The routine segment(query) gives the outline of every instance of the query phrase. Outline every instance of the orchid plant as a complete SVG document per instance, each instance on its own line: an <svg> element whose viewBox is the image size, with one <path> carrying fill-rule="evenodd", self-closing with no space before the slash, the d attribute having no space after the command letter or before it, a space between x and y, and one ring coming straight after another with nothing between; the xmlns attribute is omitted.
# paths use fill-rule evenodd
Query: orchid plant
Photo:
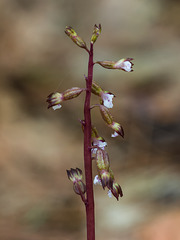
<svg viewBox="0 0 180 240"><path fill-rule="evenodd" d="M97 129L91 122L91 110L95 107L99 108L102 118L105 122L114 132L111 136L115 137L119 136L124 137L124 131L122 126L118 123L114 121L109 109L113 107L113 100L114 94L108 91L103 90L93 79L93 68L96 63L103 67L109 69L118 69L127 72L131 72L133 67L132 58L125 58L118 61L98 61L94 62L93 57L93 48L95 43L101 32L101 24L97 25L94 25L92 36L90 41L90 45L89 49L81 37L80 38L72 27L66 27L65 32L77 46L84 49L89 54L88 71L88 75L84 76L86 83L86 87L84 88L74 87L61 93L56 92L50 94L47 98L48 108L51 108L55 110L61 108L63 101L70 100L79 96L84 91L86 94L84 104L84 119L80 120L82 126L84 137L84 158L85 184L83 181L82 170L78 168L67 170L67 174L70 181L72 180L74 192L80 196L85 206L86 210L87 236L87 240L95 240L95 227L94 202L93 183L101 185L103 189L108 189L108 196L110 197L114 196L117 200L124 195L123 194L121 187L115 180L113 172L110 167L110 162L108 154L105 148L107 144L103 137L99 136ZM92 93L93 94L99 97L99 103L95 105L91 106L90 103ZM95 161L97 168L97 174L93 181L92 168L92 161Z"/></svg>

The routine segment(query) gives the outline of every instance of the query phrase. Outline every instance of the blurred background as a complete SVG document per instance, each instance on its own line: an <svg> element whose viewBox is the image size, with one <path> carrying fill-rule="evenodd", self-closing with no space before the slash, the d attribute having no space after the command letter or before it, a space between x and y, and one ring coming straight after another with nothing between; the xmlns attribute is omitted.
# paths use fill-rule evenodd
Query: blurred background
<svg viewBox="0 0 180 240"><path fill-rule="evenodd" d="M129 73L116 70L108 70L96 65L94 69L94 80L101 85L103 89L113 92L116 96L112 113L116 121L121 123L125 131L125 138L110 138L111 131L102 120L97 108L92 110L92 121L108 144L107 150L111 161L111 167L115 174L116 180L122 187L124 196L118 203L114 197L110 199L100 186L95 186L96 220L96 232L98 240L180 240L180 166L179 162L180 158L180 78L180 2L176 0L111 0L88 1L78 0L0 0L0 7L0 240L63 240L86 239L84 207L80 199L72 190L72 184L67 178L66 169L79 167L83 170L83 135L78 119L83 119L83 108L84 94L71 101L64 102L61 110L47 109L46 98L51 92L57 91L61 92L75 86L84 87L84 74L87 74L88 55L84 50L77 47L64 33L65 26L72 26L88 44L91 36L94 24L102 23L102 32L95 45L95 60L117 60L128 57L134 57L134 72ZM97 103L98 99L94 95L91 103ZM93 164L94 170L93 174L96 175L96 168Z"/></svg>

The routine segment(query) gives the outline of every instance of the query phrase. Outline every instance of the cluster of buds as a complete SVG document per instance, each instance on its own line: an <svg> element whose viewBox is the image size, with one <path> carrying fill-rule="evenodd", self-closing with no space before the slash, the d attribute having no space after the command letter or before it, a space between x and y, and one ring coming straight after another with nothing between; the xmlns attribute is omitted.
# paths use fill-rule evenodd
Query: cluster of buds
<svg viewBox="0 0 180 240"><path fill-rule="evenodd" d="M67 173L69 180L73 182L73 188L76 194L81 195L82 199L84 199L84 195L86 192L86 187L84 183L82 181L82 170L78 168L74 169L70 168L72 169L68 170L67 169Z"/></svg>
<svg viewBox="0 0 180 240"><path fill-rule="evenodd" d="M112 194L117 200L119 200L119 196L122 197L123 195L122 190L119 184L114 182L114 175L110 167L110 163L108 153L104 150L99 148L96 152L96 157L95 159L98 173L99 174L95 176L94 180L94 184L101 184L104 190L106 186L109 190L108 191L108 196L112 198Z"/></svg>

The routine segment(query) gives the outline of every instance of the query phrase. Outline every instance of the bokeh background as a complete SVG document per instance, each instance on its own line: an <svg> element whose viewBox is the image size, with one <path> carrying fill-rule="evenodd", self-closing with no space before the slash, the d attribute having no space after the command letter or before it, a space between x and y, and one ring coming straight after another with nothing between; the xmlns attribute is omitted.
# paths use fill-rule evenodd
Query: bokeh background
<svg viewBox="0 0 180 240"><path fill-rule="evenodd" d="M134 72L128 73L121 71L104 69L96 65L94 69L94 79L106 90L113 92L116 96L112 113L115 119L123 125L125 132L125 139L110 139L111 129L107 128L101 118L98 109L94 109L92 119L100 134L106 139L111 162L111 167L124 192L124 196L118 203L115 198L110 199L100 186L95 186L96 218L96 229L97 239L124 240L180 240L180 163L180 78L180 2L176 0L101 0L97 1L69 0L0 0L0 7L0 240L69 240L86 239L84 207L80 199L72 190L72 184L67 178L66 169L78 167L83 169L83 137L81 127L78 120L83 118L83 109L84 93L74 100L65 102L62 109L57 111L47 110L46 97L52 92L57 91L61 92L74 86L84 87L84 74L87 74L87 65L88 55L84 50L77 47L64 33L65 26L71 25L88 44L95 23L102 23L102 33L95 45L95 60L118 60L125 57L134 57ZM91 102L95 103L99 100L94 96ZM94 176L97 170L94 165Z"/></svg>

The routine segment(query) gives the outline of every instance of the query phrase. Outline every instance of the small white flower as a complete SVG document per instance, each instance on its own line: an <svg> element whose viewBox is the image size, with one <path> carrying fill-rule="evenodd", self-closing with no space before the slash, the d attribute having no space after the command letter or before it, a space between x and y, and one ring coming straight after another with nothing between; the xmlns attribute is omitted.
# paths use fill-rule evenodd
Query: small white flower
<svg viewBox="0 0 180 240"><path fill-rule="evenodd" d="M104 91L101 95L103 101L103 105L108 108L112 108L113 106L112 100L113 100L114 95L110 93L104 93Z"/></svg>
<svg viewBox="0 0 180 240"><path fill-rule="evenodd" d="M111 137L116 137L120 135L116 132L115 131L112 135L111 133Z"/></svg>
<svg viewBox="0 0 180 240"><path fill-rule="evenodd" d="M111 190L108 190L108 194L109 198L112 198L112 194Z"/></svg>
<svg viewBox="0 0 180 240"><path fill-rule="evenodd" d="M123 69L128 72L130 72L132 70L132 66L131 62L127 61L125 61L122 67L122 69Z"/></svg>
<svg viewBox="0 0 180 240"><path fill-rule="evenodd" d="M63 106L59 104L52 106L53 110L56 110L61 108Z"/></svg>
<svg viewBox="0 0 180 240"><path fill-rule="evenodd" d="M121 69L127 72L131 72L132 71L132 67L134 64L130 61L134 59L132 58L127 58L125 59L121 59L114 64L114 68L119 69Z"/></svg>
<svg viewBox="0 0 180 240"><path fill-rule="evenodd" d="M98 176L99 175L96 175L93 182L95 186L96 185L99 184L97 185L102 185L101 182L101 181Z"/></svg>
<svg viewBox="0 0 180 240"><path fill-rule="evenodd" d="M108 144L104 141L94 138L93 141L93 146L97 146L102 149L104 150L104 149L107 145ZM91 151L93 154L96 154L97 148L92 148Z"/></svg>

